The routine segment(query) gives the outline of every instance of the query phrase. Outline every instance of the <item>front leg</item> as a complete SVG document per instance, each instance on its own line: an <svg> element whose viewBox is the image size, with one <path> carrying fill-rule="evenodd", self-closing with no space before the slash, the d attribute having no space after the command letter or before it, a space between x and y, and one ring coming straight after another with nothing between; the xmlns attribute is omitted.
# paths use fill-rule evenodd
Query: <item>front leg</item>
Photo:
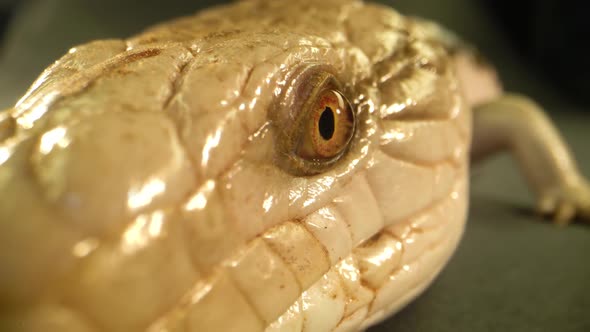
<svg viewBox="0 0 590 332"><path fill-rule="evenodd" d="M549 119L539 106L526 97L515 95L506 94L492 100L475 106L473 123L474 129L472 152L472 161L478 161L498 151L507 150L511 152L517 161L530 186L537 197L538 209L541 213L553 215L555 222L559 224L568 224L576 215L590 221L590 184L579 172L574 159L565 142Z"/></svg>

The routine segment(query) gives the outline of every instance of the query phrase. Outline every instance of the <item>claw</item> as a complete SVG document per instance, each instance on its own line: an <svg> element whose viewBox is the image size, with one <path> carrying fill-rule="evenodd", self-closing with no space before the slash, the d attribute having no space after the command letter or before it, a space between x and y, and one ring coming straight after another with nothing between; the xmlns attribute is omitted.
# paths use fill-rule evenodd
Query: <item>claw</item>
<svg viewBox="0 0 590 332"><path fill-rule="evenodd" d="M585 180L581 180L571 184L563 185L558 189L554 189L543 194L539 198L537 204L537 211L544 216L551 215L555 224L561 226L569 225L577 217L584 221L590 222L590 184Z"/></svg>
<svg viewBox="0 0 590 332"><path fill-rule="evenodd" d="M552 214L553 210L554 212L556 207L556 202L555 198L551 195L543 195L538 199L536 211L537 210L539 214L544 215L548 215Z"/></svg>
<svg viewBox="0 0 590 332"><path fill-rule="evenodd" d="M576 214L576 210L574 205L570 202L562 201L555 212L554 219L554 224L561 226L566 226L570 224Z"/></svg>

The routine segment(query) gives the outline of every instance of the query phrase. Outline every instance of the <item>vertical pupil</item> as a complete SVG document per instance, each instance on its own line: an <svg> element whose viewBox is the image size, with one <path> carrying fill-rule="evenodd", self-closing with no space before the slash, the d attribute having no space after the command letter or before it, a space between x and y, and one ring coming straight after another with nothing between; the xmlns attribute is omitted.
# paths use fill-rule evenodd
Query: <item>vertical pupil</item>
<svg viewBox="0 0 590 332"><path fill-rule="evenodd" d="M329 107L326 107L322 113L319 120L319 132L324 140L330 140L334 133L335 128L334 123L335 122L333 110Z"/></svg>

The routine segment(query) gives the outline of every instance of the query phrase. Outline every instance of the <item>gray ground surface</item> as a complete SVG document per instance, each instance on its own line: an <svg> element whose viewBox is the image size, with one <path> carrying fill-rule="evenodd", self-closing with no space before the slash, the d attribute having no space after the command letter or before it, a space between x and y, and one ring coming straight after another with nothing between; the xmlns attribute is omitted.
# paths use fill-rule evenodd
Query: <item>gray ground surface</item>
<svg viewBox="0 0 590 332"><path fill-rule="evenodd" d="M590 331L590 226L577 224L561 230L531 214L532 200L512 161L505 155L475 169L473 177L470 218L464 238L457 252L435 283L420 297L397 315L370 331ZM0 46L0 107L7 107L14 103L41 70L75 44L98 38L127 36L154 22L202 8L213 1L193 1L171 0L164 1L118 0L86 1L68 0L22 2L20 13L13 22L4 44ZM529 94L546 106L576 153L583 172L590 177L590 115L573 110L567 101L552 92L547 83L540 80L524 66L526 59L518 59L505 42L494 30L494 26L470 0L431 1L425 0L395 0L394 5L403 12L414 13L439 20L475 43L498 66L508 89Z"/></svg>

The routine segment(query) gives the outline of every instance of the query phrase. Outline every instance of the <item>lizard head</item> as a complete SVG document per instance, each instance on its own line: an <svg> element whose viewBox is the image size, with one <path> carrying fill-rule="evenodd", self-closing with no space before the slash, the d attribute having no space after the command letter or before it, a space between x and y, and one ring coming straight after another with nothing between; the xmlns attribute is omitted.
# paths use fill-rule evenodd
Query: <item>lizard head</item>
<svg viewBox="0 0 590 332"><path fill-rule="evenodd" d="M386 288L396 271L413 271L419 253L403 240L425 231L442 214L459 232L464 206L465 153L469 142L468 114L464 111L444 44L435 38L432 25L405 18L385 7L345 1L281 3L248 0L159 25L131 39L98 41L76 47L46 70L16 106L0 118L0 269L0 322L19 322L21 330L50 326L56 329L125 331L170 329L255 331L283 327L306 315L309 330L346 321L353 328L402 305L421 284ZM437 270L448 253L422 266ZM456 240L454 236L443 248L449 253ZM441 240L426 239L429 245ZM435 202L444 202L437 211Z"/></svg>

